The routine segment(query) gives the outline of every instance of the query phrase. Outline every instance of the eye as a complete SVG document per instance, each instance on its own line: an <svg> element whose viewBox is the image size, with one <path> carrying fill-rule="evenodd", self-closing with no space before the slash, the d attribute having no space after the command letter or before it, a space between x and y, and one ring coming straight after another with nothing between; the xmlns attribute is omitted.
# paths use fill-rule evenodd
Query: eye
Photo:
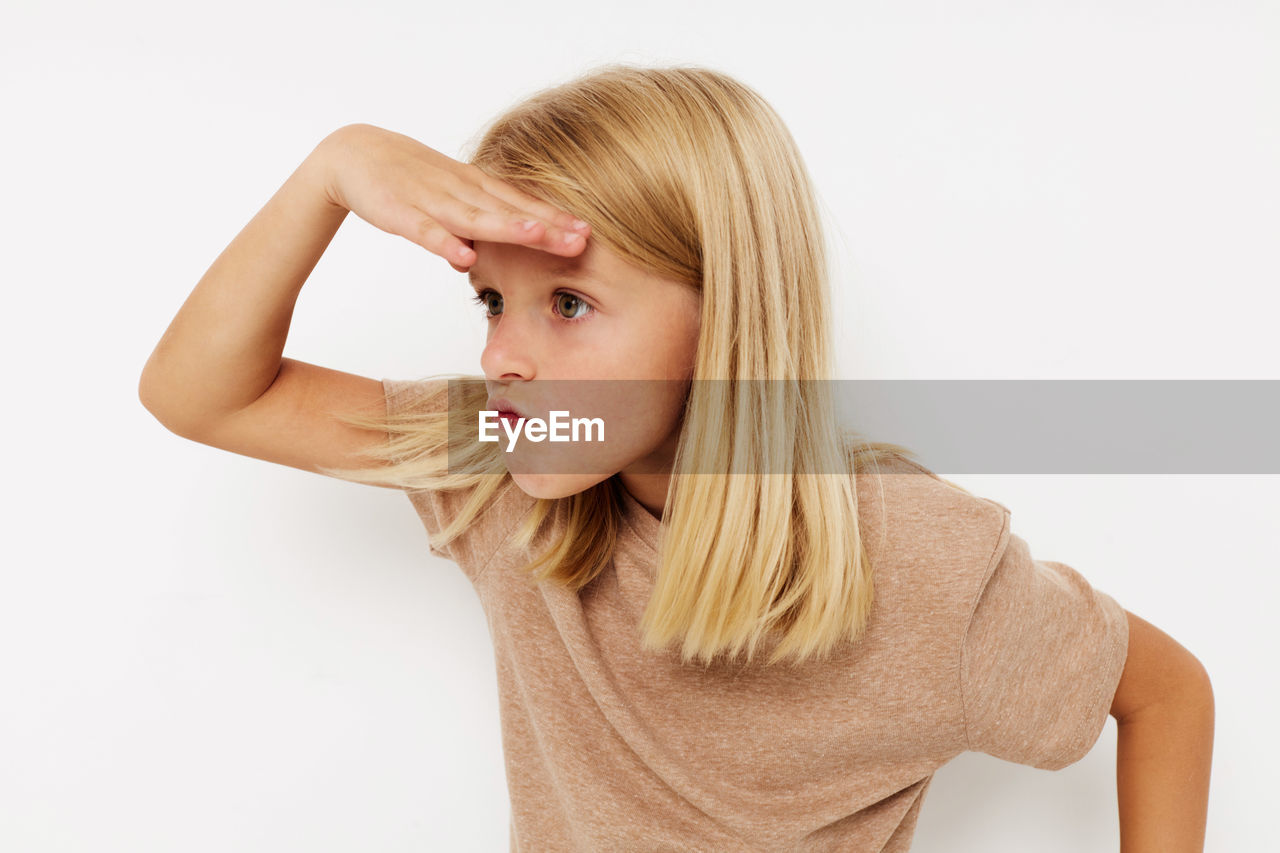
<svg viewBox="0 0 1280 853"><path fill-rule="evenodd" d="M567 321L574 322L584 319L595 309L579 297L566 291L559 291L555 294L557 309ZM584 309L580 314L574 314L576 308ZM563 309L566 304L570 306L568 311Z"/></svg>
<svg viewBox="0 0 1280 853"><path fill-rule="evenodd" d="M568 291L557 291L554 295L556 311L566 322L578 322L583 320L596 309L580 297ZM494 290L487 288L478 292L471 300L477 304L485 307L485 318L490 319L502 313L503 297Z"/></svg>
<svg viewBox="0 0 1280 853"><path fill-rule="evenodd" d="M492 289L483 289L476 294L473 298L474 302L486 308L486 318L497 316L501 313L502 296ZM497 298L498 309L495 311L491 302L491 298Z"/></svg>

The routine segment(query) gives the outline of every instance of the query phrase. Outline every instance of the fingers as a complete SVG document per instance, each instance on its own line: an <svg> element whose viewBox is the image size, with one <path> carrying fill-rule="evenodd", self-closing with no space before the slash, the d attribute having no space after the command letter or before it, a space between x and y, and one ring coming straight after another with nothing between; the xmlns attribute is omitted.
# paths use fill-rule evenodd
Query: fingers
<svg viewBox="0 0 1280 853"><path fill-rule="evenodd" d="M474 245L472 241L465 239L461 241L465 247L473 250L466 255L467 259L464 264L449 258L448 262L455 270L461 273L465 273L469 271L470 265L474 263L477 258L477 255L474 250Z"/></svg>
<svg viewBox="0 0 1280 853"><path fill-rule="evenodd" d="M461 239L438 221L416 208L414 212L416 218L408 224L403 233L415 242L430 251L444 258L457 269L460 264L464 271L475 261L476 255L469 241Z"/></svg>
<svg viewBox="0 0 1280 853"><path fill-rule="evenodd" d="M585 248L587 235L577 229L566 229L558 227L552 227L538 220L526 219L520 223L521 238L509 240L557 254L569 256L577 255Z"/></svg>
<svg viewBox="0 0 1280 853"><path fill-rule="evenodd" d="M591 228L568 213L523 192L513 185L490 176L474 166L454 163L437 173L436 181L424 187L420 202L410 204L406 209L405 235L428 250L445 258L456 271L465 272L476 260L474 241L503 242L523 245L564 256L576 256L585 249Z"/></svg>
<svg viewBox="0 0 1280 853"><path fill-rule="evenodd" d="M577 232L587 235L590 227L575 218L572 214L562 211L550 204L526 193L507 182L496 179L476 168L479 176L477 182L481 190L488 195L513 208L525 211L559 230L567 232Z"/></svg>
<svg viewBox="0 0 1280 853"><path fill-rule="evenodd" d="M508 182L493 177L475 167L468 164L463 166L463 180L454 193L463 203L507 216L511 222L522 224L527 219L536 223L533 227L514 232L514 239L501 236L480 238L520 243L561 254L575 255L585 247L585 239L590 236L590 225L542 200L527 194Z"/></svg>
<svg viewBox="0 0 1280 853"><path fill-rule="evenodd" d="M583 251L590 230L588 226L567 228L549 223L527 209L521 209L478 190L465 191L465 200L452 196L435 205L439 224L446 226L459 242L479 240L520 244L561 255L572 256ZM576 220L571 215L560 212L543 203L537 204L540 213L550 210L556 220L567 220L571 227ZM458 251L458 246L452 246L457 259L468 263L475 258L473 254Z"/></svg>

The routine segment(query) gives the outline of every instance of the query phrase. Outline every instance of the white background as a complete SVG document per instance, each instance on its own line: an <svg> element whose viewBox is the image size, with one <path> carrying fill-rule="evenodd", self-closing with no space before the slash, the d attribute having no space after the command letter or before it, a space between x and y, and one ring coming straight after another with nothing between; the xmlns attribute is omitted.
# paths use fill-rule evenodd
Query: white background
<svg viewBox="0 0 1280 853"><path fill-rule="evenodd" d="M327 132L357 120L392 128L452 155L496 113L528 94L609 61L706 64L757 88L789 123L818 187L830 234L842 374L847 378L1280 378L1275 339L1280 130L1277 5L1258 2L975 2L484 4L281 2L46 4L8 1L0 15L0 142L6 470L0 629L0 849L16 851L315 851L506 850L508 812L490 641L479 603L457 567L428 555L425 533L405 496L229 454L172 436L139 405L136 385L147 355L209 264ZM961 483L1008 505L1036 556L1063 561L1198 655L1215 683L1217 728L1207 850L1256 850L1273 834L1277 477L963 477ZM478 370L484 325L463 278L439 258L350 216L312 276L297 307L285 355L376 378ZM925 801L913 852L1116 850L1115 723L1086 758L1056 774L967 753L939 770Z"/></svg>

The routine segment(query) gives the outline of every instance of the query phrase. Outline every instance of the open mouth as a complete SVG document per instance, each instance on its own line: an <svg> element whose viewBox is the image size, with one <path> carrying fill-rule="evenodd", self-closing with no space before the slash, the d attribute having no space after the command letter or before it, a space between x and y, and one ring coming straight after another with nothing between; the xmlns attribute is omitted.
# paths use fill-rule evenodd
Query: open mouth
<svg viewBox="0 0 1280 853"><path fill-rule="evenodd" d="M501 419L510 421L514 424L527 417L521 412L508 400L501 398L493 398L488 401L487 406L488 410L498 412Z"/></svg>

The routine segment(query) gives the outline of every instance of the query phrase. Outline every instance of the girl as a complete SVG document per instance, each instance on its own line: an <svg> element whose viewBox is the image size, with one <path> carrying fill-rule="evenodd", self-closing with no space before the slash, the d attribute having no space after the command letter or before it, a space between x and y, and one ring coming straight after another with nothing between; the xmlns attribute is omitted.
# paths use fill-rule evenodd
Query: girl
<svg viewBox="0 0 1280 853"><path fill-rule="evenodd" d="M968 749L1051 770L1070 765L1091 750L1110 712L1119 721L1117 776L1122 848L1127 852L1202 850L1214 713L1208 678L1196 657L1061 563L1038 560L1011 530L1009 510L932 474L898 446L866 442L838 427L833 408L827 271L815 196L791 135L761 96L725 74L703 68L610 66L531 97L494 121L465 164L380 127L349 125L326 137L211 267L178 313L143 370L140 399L174 433L227 450L359 482L404 489L422 518L432 552L455 562L478 590L495 645L514 850L906 850L934 770ZM489 327L479 376L377 381L281 357L298 292L348 211L443 257L468 276ZM611 440L597 450L574 444L568 453L477 440L481 412L505 411L507 427L521 427L571 395L601 411Z"/></svg>

